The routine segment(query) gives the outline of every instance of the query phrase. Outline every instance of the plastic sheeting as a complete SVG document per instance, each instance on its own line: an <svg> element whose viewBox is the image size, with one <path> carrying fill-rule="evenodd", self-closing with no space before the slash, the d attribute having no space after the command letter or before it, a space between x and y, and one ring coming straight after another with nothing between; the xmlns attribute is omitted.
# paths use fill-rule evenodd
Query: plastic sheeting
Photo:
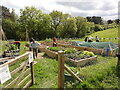
<svg viewBox="0 0 120 90"><path fill-rule="evenodd" d="M118 45L115 44L111 42L88 42L78 41L74 41L72 44L72 45L77 46L89 47L93 48L102 49L109 49L110 50L118 48Z"/></svg>

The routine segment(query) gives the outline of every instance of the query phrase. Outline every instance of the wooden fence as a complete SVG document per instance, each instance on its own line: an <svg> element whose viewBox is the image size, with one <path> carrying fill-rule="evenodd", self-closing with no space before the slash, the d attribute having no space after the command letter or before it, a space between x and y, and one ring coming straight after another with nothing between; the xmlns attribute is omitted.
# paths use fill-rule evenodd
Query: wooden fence
<svg viewBox="0 0 120 90"><path fill-rule="evenodd" d="M81 82L83 81L78 77L78 76L73 73L75 72L73 72L65 65L64 64L64 52L63 51L59 51L58 54L58 88L64 88L64 70L65 70L71 74L74 78Z"/></svg>
<svg viewBox="0 0 120 90"><path fill-rule="evenodd" d="M11 77L11 79L6 82L2 85L2 88L27 88L32 85L34 84L34 74L33 61L29 63L28 56L31 52L27 52L22 55L10 60L7 62L1 65L0 64L0 68L5 67L3 66L9 65ZM25 59L26 58L28 59ZM15 66L17 67L14 67Z"/></svg>

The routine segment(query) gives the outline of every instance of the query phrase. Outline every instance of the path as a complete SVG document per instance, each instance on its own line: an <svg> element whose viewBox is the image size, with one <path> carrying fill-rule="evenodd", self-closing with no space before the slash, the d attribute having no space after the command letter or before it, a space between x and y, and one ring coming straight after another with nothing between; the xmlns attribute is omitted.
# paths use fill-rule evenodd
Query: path
<svg viewBox="0 0 120 90"><path fill-rule="evenodd" d="M38 57L34 60L38 63L34 66L35 82L35 85L31 86L31 88L57 88L57 81L58 75L57 77L58 73L57 74L58 70L57 66L58 62L54 59L48 58L43 56L44 54L45 53L41 52L39 54L38 52Z"/></svg>
<svg viewBox="0 0 120 90"><path fill-rule="evenodd" d="M43 57L44 53L43 52L39 52L41 53L38 53L37 59L41 59L45 57Z"/></svg>

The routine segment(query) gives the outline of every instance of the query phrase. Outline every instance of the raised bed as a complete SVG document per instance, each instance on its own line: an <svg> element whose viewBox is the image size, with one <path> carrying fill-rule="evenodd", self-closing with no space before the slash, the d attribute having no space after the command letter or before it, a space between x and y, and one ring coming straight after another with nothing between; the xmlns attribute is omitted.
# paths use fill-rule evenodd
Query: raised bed
<svg viewBox="0 0 120 90"><path fill-rule="evenodd" d="M57 57L58 53L50 50L46 49L45 53L50 57L53 58Z"/></svg>
<svg viewBox="0 0 120 90"><path fill-rule="evenodd" d="M89 62L90 61L96 61L97 60L97 56L92 56L94 57L84 58L86 59L75 60L65 57L65 61L67 61L72 62L74 65L79 66L83 66Z"/></svg>
<svg viewBox="0 0 120 90"><path fill-rule="evenodd" d="M58 46L67 47L76 48L78 50L85 50L94 52L95 54L99 54L106 55L106 50L104 49L99 49L87 47L74 46L69 44L60 44L59 42ZM108 55L115 56L115 50L112 50L108 52Z"/></svg>

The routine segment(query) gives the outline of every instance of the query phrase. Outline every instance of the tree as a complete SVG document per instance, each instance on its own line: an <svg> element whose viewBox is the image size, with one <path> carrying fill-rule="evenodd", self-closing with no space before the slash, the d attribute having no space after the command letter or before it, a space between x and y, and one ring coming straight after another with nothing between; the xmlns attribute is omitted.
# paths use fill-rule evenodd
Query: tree
<svg viewBox="0 0 120 90"><path fill-rule="evenodd" d="M115 23L118 24L119 24L120 20L120 19L115 19Z"/></svg>
<svg viewBox="0 0 120 90"><path fill-rule="evenodd" d="M103 24L103 22L102 18L97 16L92 16L94 17L86 17L86 19L90 22L94 22L96 24Z"/></svg>
<svg viewBox="0 0 120 90"><path fill-rule="evenodd" d="M43 14L41 10L39 9L34 8L36 7L25 7L25 9L21 9L20 12L20 17L19 22L24 28L24 33L25 31L26 33L25 28L29 31L28 32L30 38L32 37L38 40L44 39L48 37L48 38L51 37L53 37L51 36L55 34L53 32L54 28L53 30L51 26L52 22L52 19L50 15L48 14Z"/></svg>
<svg viewBox="0 0 120 90"><path fill-rule="evenodd" d="M58 29L57 29L61 22L63 13L59 11L54 11L49 14L52 18L52 27L54 28L56 35L57 37L59 33Z"/></svg>
<svg viewBox="0 0 120 90"><path fill-rule="evenodd" d="M76 21L74 17L69 17L70 15L68 14L63 15L63 18L67 18L67 19L62 19L61 24L59 26L60 35L61 37L65 38L66 36L67 38L75 37L77 31ZM69 18L66 17L67 15ZM64 16L65 16L65 17Z"/></svg>
<svg viewBox="0 0 120 90"><path fill-rule="evenodd" d="M114 22L112 20L108 20L107 22L108 24L112 24Z"/></svg>
<svg viewBox="0 0 120 90"><path fill-rule="evenodd" d="M19 25L18 24L14 22L9 19L3 19L2 24L3 29L7 38L9 39L13 39L18 40L18 37L19 33L17 36L17 32L19 29Z"/></svg>
<svg viewBox="0 0 120 90"><path fill-rule="evenodd" d="M11 13L10 11L7 7L3 6L0 6L1 9L2 7L2 18L5 19L9 19L15 22L17 18L17 14L16 16L15 11L13 8Z"/></svg>
<svg viewBox="0 0 120 90"><path fill-rule="evenodd" d="M77 19L76 20L77 30L76 37L81 37L85 36L88 31L88 27L90 26L87 26L87 19L84 18L80 16L79 16L75 18Z"/></svg>

